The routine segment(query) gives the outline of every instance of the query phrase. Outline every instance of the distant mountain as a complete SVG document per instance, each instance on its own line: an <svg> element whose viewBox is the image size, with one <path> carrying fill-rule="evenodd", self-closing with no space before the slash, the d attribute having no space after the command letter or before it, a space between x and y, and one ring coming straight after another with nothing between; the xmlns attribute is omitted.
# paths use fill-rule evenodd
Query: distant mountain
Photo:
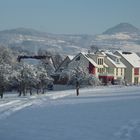
<svg viewBox="0 0 140 140"><path fill-rule="evenodd" d="M130 50L140 52L140 29L139 29L128 23L121 23L119 24L106 30L103 34L97 35L89 35L83 34L79 35L69 34L52 34L50 33L37 31L33 29L24 28L20 28L8 30L0 31L0 45L5 46L17 51L17 49L20 53L25 52L27 52L31 54L36 54L40 49L62 54L76 54L82 51L87 51L92 45L102 49L115 49Z"/></svg>
<svg viewBox="0 0 140 140"><path fill-rule="evenodd" d="M14 34L17 35L15 34L19 35L17 34L28 35L41 36L48 35L44 32L41 32L33 29L27 28L15 28L17 29L12 29L1 31L0 30L0 34Z"/></svg>
<svg viewBox="0 0 140 140"><path fill-rule="evenodd" d="M113 35L111 34L121 33L125 33L136 34L140 34L140 29L139 29L132 25L128 23L121 23L113 27L108 29L104 32L102 33L104 34Z"/></svg>
<svg viewBox="0 0 140 140"><path fill-rule="evenodd" d="M23 28L16 28L18 29L14 29L8 30L0 31L0 45L6 46L16 50L19 50L20 52L24 51L28 51L32 53L37 53L39 49L46 50L54 52L56 52L64 54L70 54L77 53L83 50L87 50L87 46L88 46L92 39L92 36L88 35L68 35L58 34L54 34L43 32L37 31L33 29Z"/></svg>
<svg viewBox="0 0 140 140"><path fill-rule="evenodd" d="M92 40L91 44L96 44L94 45L99 46L99 48L104 49L113 49L111 50L119 49L123 50L140 52L140 29L139 29L132 25L128 23L121 23L113 27L108 29L104 32L102 33L104 34L96 35L96 37Z"/></svg>

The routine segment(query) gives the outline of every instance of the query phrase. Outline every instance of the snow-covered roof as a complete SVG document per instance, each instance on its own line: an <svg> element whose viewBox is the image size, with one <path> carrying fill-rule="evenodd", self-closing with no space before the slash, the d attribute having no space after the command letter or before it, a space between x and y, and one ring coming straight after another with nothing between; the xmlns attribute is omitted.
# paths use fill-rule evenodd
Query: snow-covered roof
<svg viewBox="0 0 140 140"><path fill-rule="evenodd" d="M112 52L106 51L105 53L107 56L107 58L115 67L120 68L126 68L126 67L121 61L117 62L116 59L120 60L121 57L114 54Z"/></svg>
<svg viewBox="0 0 140 140"><path fill-rule="evenodd" d="M98 67L98 65L87 53L83 53L82 51L82 53L87 60L88 58L88 61L96 67ZM108 65L104 63L103 65L106 67L108 67Z"/></svg>
<svg viewBox="0 0 140 140"><path fill-rule="evenodd" d="M72 56L66 56L65 58L60 64L56 70L57 73L62 67L63 69L67 67L68 63L71 63L69 62L73 59Z"/></svg>
<svg viewBox="0 0 140 140"><path fill-rule="evenodd" d="M121 57L117 55L116 55L109 51L105 51L106 56L107 55L114 56L112 57L120 59Z"/></svg>
<svg viewBox="0 0 140 140"><path fill-rule="evenodd" d="M125 60L126 58L126 62L127 61L134 67L140 67L140 58L136 53L132 52L127 52L117 51Z"/></svg>
<svg viewBox="0 0 140 140"><path fill-rule="evenodd" d="M87 53L81 52L82 55L92 64L96 67L98 67L98 66L95 61L91 58L89 57Z"/></svg>
<svg viewBox="0 0 140 140"><path fill-rule="evenodd" d="M119 62L114 61L114 60L109 57L106 58L116 67L119 68L126 68L126 67L121 61Z"/></svg>

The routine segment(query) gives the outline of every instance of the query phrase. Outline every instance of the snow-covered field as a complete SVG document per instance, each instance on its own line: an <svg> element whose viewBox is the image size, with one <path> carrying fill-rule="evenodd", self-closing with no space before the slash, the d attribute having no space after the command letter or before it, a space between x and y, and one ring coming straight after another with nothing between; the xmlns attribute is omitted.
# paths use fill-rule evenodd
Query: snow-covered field
<svg viewBox="0 0 140 140"><path fill-rule="evenodd" d="M80 94L77 98L75 90L71 90L57 91L49 92L43 95L37 95L22 97L17 97L17 94L8 94L4 96L4 99L0 100L0 140L139 140L140 138L140 86L118 87L106 87L86 88L80 89Z"/></svg>

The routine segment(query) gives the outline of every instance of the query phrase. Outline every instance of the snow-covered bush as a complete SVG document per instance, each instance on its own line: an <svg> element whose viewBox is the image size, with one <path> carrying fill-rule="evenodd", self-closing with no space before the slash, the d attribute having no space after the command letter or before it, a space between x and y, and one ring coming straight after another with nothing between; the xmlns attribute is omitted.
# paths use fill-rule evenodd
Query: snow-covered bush
<svg viewBox="0 0 140 140"><path fill-rule="evenodd" d="M93 74L89 74L88 76L87 74L87 80L89 85L93 85L97 86L102 84L100 80L94 75Z"/></svg>

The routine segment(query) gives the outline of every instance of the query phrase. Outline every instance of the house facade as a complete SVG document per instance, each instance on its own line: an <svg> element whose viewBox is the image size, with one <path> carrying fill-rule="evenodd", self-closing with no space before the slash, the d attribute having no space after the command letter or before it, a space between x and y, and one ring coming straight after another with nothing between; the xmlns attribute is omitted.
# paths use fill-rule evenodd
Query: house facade
<svg viewBox="0 0 140 140"><path fill-rule="evenodd" d="M68 65L68 69L76 69L80 68L86 73L88 73L93 74L97 76L98 72L97 74L98 69L98 65L92 60L94 59L92 59L87 55L89 54L83 53L82 52L80 53L74 57L70 63Z"/></svg>
<svg viewBox="0 0 140 140"><path fill-rule="evenodd" d="M136 53L132 52L127 52L117 51L113 54L115 54L121 57L121 60L126 67L125 72L125 79L127 83L132 84L139 84L140 82L140 58Z"/></svg>
<svg viewBox="0 0 140 140"><path fill-rule="evenodd" d="M105 56L106 56L105 54L101 52L96 52L98 53L80 53L76 56L75 57L69 64L68 67L70 69L77 69L78 67L82 68L83 71L89 74L92 74L99 78L103 83L107 83L113 81L114 79L114 75L109 73L107 73L108 66L105 62Z"/></svg>
<svg viewBox="0 0 140 140"><path fill-rule="evenodd" d="M89 53L89 56L96 62L97 66L97 73L98 77L102 83L106 84L109 83L113 83L114 79L114 75L113 74L108 72L108 68L109 68L108 64L105 62L106 54L105 55L104 51L98 51L100 50L96 51L95 53Z"/></svg>
<svg viewBox="0 0 140 140"><path fill-rule="evenodd" d="M88 55L97 65L97 72L98 76L100 74L106 73L106 70L108 66L105 62L104 60L105 58L105 54L101 52L97 51L99 52L93 53L89 53Z"/></svg>
<svg viewBox="0 0 140 140"><path fill-rule="evenodd" d="M105 58L105 62L108 66L107 71L107 73L113 74L114 78L114 80L124 80L125 75L125 71L126 67L121 61L121 57L116 55L111 52L105 52L106 56Z"/></svg>

